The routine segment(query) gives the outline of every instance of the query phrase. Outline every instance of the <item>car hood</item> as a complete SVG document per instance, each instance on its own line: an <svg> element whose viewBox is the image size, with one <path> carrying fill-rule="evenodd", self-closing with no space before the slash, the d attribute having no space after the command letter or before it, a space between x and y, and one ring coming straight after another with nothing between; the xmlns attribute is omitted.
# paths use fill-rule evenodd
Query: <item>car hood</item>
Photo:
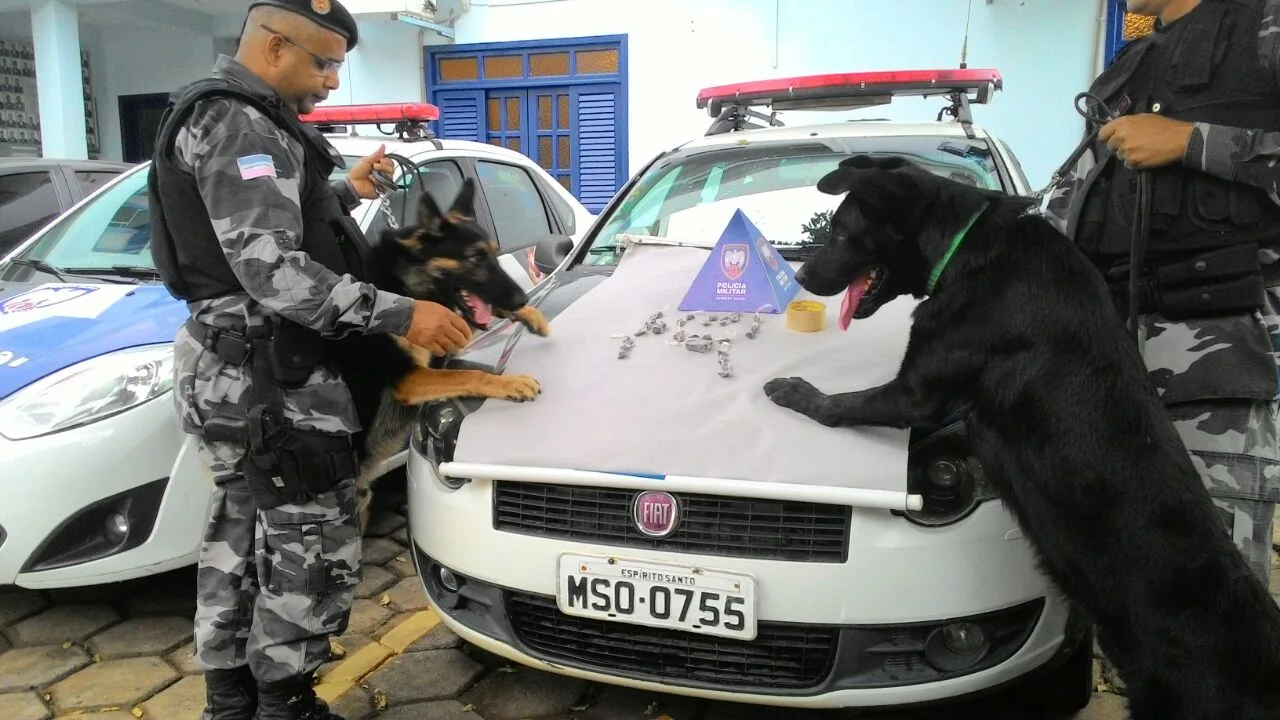
<svg viewBox="0 0 1280 720"><path fill-rule="evenodd" d="M83 283L6 283L0 283L0 399L6 398L22 388L52 373L90 358L130 347L172 342L180 325L189 314L185 304L171 296L163 286Z"/></svg>
<svg viewBox="0 0 1280 720"><path fill-rule="evenodd" d="M605 267L555 274L531 294L530 302L554 320L548 340L500 326L481 339L485 348L462 357L505 373L527 373L538 379L544 393L533 403L456 401L463 413L443 412L450 404L434 406L424 415L425 433L457 428L451 460L459 463L675 477L749 480L826 487L846 499L905 507L910 434L907 429L827 427L770 400L762 388L773 378L801 375L818 387L877 387L896 376L907 344L915 302L902 297L846 333L838 330L799 338L782 329L785 319L777 312L763 319L766 340L740 343L734 350L731 380L719 380L714 357L655 348L671 342L663 339L637 340L637 360L614 361L618 323L632 322L665 303L675 303L709 260L705 249L649 247L629 252L621 273L605 283ZM825 305L827 322L834 325L837 310L829 300Z"/></svg>

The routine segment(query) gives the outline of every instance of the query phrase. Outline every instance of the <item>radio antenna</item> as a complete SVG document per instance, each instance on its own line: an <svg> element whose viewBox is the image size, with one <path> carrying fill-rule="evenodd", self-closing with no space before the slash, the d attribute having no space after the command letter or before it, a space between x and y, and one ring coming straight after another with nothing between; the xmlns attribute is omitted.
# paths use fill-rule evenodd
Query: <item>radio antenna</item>
<svg viewBox="0 0 1280 720"><path fill-rule="evenodd" d="M967 69L967 48L970 30L970 23L973 1L969 0L966 16L966 24L962 49L960 65L960 69Z"/></svg>

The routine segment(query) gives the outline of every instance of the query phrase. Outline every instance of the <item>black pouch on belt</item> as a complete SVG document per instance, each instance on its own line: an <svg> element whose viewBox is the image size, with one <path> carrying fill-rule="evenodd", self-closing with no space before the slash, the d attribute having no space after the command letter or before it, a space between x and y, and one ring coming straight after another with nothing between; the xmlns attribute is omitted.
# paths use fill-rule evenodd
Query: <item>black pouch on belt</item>
<svg viewBox="0 0 1280 720"><path fill-rule="evenodd" d="M356 477L357 461L350 436L326 433L297 427L281 418L270 408L259 404L251 409L249 415L249 442L242 469L259 510L267 510L285 504L305 503L330 490L341 481Z"/></svg>
<svg viewBox="0 0 1280 720"><path fill-rule="evenodd" d="M273 374L280 387L294 389L304 386L308 381L315 367L322 359L326 341L317 333L295 322L281 318L278 322L270 346L269 355Z"/></svg>
<svg viewBox="0 0 1280 720"><path fill-rule="evenodd" d="M1182 319L1232 313L1249 312L1258 308L1264 293L1264 286L1256 242L1237 245L1205 252L1187 258L1164 262L1156 266L1152 274L1157 306L1163 314L1172 319Z"/></svg>

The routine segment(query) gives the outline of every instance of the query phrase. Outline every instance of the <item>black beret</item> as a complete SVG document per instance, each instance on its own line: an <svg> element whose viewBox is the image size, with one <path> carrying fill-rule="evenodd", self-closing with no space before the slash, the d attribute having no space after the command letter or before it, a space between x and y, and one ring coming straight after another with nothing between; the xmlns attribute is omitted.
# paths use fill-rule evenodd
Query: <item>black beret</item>
<svg viewBox="0 0 1280 720"><path fill-rule="evenodd" d="M311 20L319 25L344 37L347 41L346 51L350 52L358 43L358 28L354 19L345 7L337 0L252 0L248 9L261 5L275 6L298 14Z"/></svg>

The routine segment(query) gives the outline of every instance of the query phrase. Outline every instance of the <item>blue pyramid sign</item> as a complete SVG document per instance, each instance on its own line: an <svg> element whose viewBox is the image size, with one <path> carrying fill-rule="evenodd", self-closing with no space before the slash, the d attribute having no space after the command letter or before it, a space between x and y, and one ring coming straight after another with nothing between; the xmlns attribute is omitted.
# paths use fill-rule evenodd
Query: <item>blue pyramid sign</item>
<svg viewBox="0 0 1280 720"><path fill-rule="evenodd" d="M734 214L678 307L682 311L781 313L800 289L794 278L794 270L739 208Z"/></svg>

